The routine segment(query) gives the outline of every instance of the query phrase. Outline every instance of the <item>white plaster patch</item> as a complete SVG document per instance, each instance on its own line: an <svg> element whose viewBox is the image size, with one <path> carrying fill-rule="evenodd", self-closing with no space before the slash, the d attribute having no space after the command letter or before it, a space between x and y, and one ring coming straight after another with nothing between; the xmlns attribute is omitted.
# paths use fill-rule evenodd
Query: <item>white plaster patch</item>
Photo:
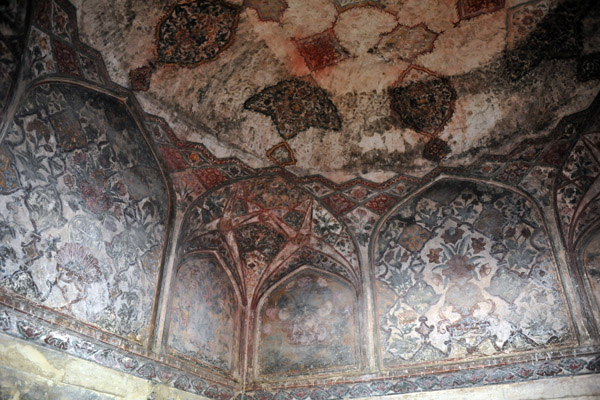
<svg viewBox="0 0 600 400"><path fill-rule="evenodd" d="M332 2L328 0L287 0L289 8L285 12L281 20L281 24L289 37L302 38L314 35L331 28L337 16L337 12Z"/></svg>
<svg viewBox="0 0 600 400"><path fill-rule="evenodd" d="M487 138L489 131L493 129L496 123L502 116L502 112L501 107L497 99L493 94L482 93L472 96L458 98L456 102L456 109L454 115L444 133L448 132L452 135L452 140L450 144L453 153L461 153L466 151L481 140Z"/></svg>
<svg viewBox="0 0 600 400"><path fill-rule="evenodd" d="M447 75L453 75L463 73L486 64L504 50L506 32L505 11L499 11L495 13L480 16L475 20L462 21L459 26L446 28L442 34L436 39L434 52L422 55L418 59L420 64L440 74Z"/></svg>
<svg viewBox="0 0 600 400"><path fill-rule="evenodd" d="M334 31L341 44L353 55L363 55L378 42L381 34L391 31L397 23L393 15L380 9L373 7L357 7L340 14L338 20L335 25Z"/></svg>

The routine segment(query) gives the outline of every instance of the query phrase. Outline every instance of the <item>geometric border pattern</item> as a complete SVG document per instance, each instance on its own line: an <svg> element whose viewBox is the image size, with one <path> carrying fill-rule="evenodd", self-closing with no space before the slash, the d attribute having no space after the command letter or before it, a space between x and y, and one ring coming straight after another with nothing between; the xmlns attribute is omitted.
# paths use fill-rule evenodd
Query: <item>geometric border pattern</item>
<svg viewBox="0 0 600 400"><path fill-rule="evenodd" d="M467 364L463 370L448 372L438 372L432 371L426 374L421 371L415 376L391 376L384 380L373 380L372 376L326 385L277 389L268 391L249 388L245 394L236 393L232 387L207 380L128 351L100 343L84 336L63 332L51 324L24 314L9 307L0 305L0 333L12 336L45 347L96 363L144 379L188 392L205 396L211 399L230 400L237 394L237 399L271 400L278 399L320 400L391 395L427 391L532 381L547 378L567 377L600 373L600 348L577 349L578 356L567 350L555 353L546 360L534 361L535 355L530 356L531 360L505 366L501 364L507 360L491 360L490 364L498 364L485 368L470 369Z"/></svg>
<svg viewBox="0 0 600 400"><path fill-rule="evenodd" d="M0 334L6 334L45 347L96 363L100 365L160 384L181 390L205 396L211 399L228 400L235 396L233 387L205 379L177 369L155 360L102 343L81 335L70 333L66 333L52 324L22 313L0 304Z"/></svg>
<svg viewBox="0 0 600 400"><path fill-rule="evenodd" d="M384 380L357 382L340 382L329 386L309 387L299 387L274 391L266 391L262 390L250 391L245 394L246 399L262 400L269 399L294 399L329 400L344 398L360 398L378 396L385 396L419 392L441 390L533 381L545 378L571 377L578 375L587 375L600 373L600 354L596 348L596 352L580 356L564 355L551 360L526 362L507 366L495 366L483 369L465 370L439 374L432 373L400 378L390 377Z"/></svg>

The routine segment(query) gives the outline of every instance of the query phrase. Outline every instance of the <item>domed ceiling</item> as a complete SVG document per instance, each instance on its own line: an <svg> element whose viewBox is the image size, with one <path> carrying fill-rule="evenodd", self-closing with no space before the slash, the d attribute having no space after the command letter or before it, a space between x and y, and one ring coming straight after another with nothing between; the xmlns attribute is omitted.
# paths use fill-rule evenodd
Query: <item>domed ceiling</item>
<svg viewBox="0 0 600 400"><path fill-rule="evenodd" d="M598 90L598 55L600 44L597 9L591 1L561 2L554 0L325 0L247 0L174 2L162 0L148 2L76 0L81 39L102 52L113 81L134 89L143 108L166 119L180 139L202 143L218 157L235 156L254 168L282 165L298 175L320 174L339 183L358 176L380 183L401 172L420 177L439 165L466 166L482 151L502 153L513 142L547 133L561 117L587 107Z"/></svg>
<svg viewBox="0 0 600 400"><path fill-rule="evenodd" d="M412 1L300 0L208 0L153 2L77 0L76 8L66 0L11 1L0 9L0 68L12 81L0 86L0 332L151 381L213 399L263 399L332 400L529 381L552 377L575 378L600 372L600 6L592 0L514 2L495 0Z"/></svg>

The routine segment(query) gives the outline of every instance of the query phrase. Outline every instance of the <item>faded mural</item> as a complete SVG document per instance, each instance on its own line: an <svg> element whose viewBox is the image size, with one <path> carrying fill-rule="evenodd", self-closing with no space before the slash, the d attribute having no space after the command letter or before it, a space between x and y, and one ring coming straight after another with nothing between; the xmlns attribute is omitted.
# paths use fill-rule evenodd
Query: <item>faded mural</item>
<svg viewBox="0 0 600 400"><path fill-rule="evenodd" d="M123 104L111 97L76 85L55 83L38 86L31 90L19 108L0 147L0 287L4 291L25 297L36 303L67 314L112 333L140 342L147 340L156 286L165 240L165 227L168 210L168 193L152 152Z"/></svg>
<svg viewBox="0 0 600 400"><path fill-rule="evenodd" d="M9 1L0 24L0 69L13 78L23 59L23 86L35 78L46 80L28 89L9 109L11 118L0 130L0 332L149 380L214 399L324 399L357 398L600 373L596 310L600 301L600 135L600 97L586 110L555 121L587 106L598 86L597 20L590 1L553 3L546 0L513 3L479 0L440 2L422 14L418 0L409 0L401 6L367 0L329 0L315 8L316 0L277 0L236 2L202 0L161 7L81 2L79 11L64 0L34 0L28 36L22 36L23 3ZM111 83L100 54L79 41L77 17L93 43L99 19L112 29L122 10L133 11L131 28L155 29L152 43L143 41L147 53L112 54L120 27L100 48L111 57L111 77L131 67L130 86L138 96ZM135 113L155 144L149 145L123 101L86 87L93 83L115 92L136 110L153 98L167 119ZM266 156L280 167L297 164L288 170L223 157L234 147L236 156ZM306 19L315 25L311 31L296 30L299 5L325 12ZM169 235L170 183L174 202L173 257L161 267ZM452 71L445 59L465 51L477 62ZM296 56L278 63L271 52L285 42ZM0 108L4 107L15 82L1 82ZM481 54L462 47L493 37ZM263 36L271 28L283 29L280 43ZM161 275L168 294L168 298L156 297ZM182 122L169 127L175 109L181 109ZM361 38L353 26L374 28ZM357 91L353 81L367 84L364 92ZM154 324L154 306L163 307ZM156 158L170 176L165 181ZM333 15L328 27L317 25ZM549 90L538 82L553 82ZM81 86L52 80L81 82Z"/></svg>
<svg viewBox="0 0 600 400"><path fill-rule="evenodd" d="M255 310L268 291L284 278L287 282L271 294L262 309L260 345L258 351L260 375L273 375L287 373L300 373L304 370L326 370L355 367L358 359L355 346L356 288L360 287L357 252L349 235L341 222L302 188L280 176L264 176L223 185L194 199L185 213L178 241L178 260L185 260L189 254L199 251L210 251L219 254L241 292L243 304ZM208 334L211 325L224 318L224 332L234 311L218 311L206 317L211 323L190 319L188 326L169 331L169 341L178 344L180 352L185 338ZM201 352L220 353L218 342L202 343ZM189 277L178 273L176 285L188 285ZM292 275L298 270L309 264L315 271ZM176 304L181 303L176 290L171 312L177 315ZM204 288L203 284L193 291L212 293L214 289ZM201 182L206 171L198 170L197 180ZM235 338L230 333L228 346L234 347ZM182 185L178 174L174 183L177 188ZM190 352L194 346L188 344L183 350ZM204 300L193 300L197 304L205 304ZM286 310L273 314L277 308ZM215 362L209 364L224 368ZM170 160L178 157L171 153ZM327 271L321 275L316 271ZM333 278L331 274L342 278Z"/></svg>
<svg viewBox="0 0 600 400"><path fill-rule="evenodd" d="M600 218L600 159L600 126L595 129L589 129L577 139L571 150L559 176L556 187L556 209L568 250L574 250L578 242L587 231L595 225Z"/></svg>
<svg viewBox="0 0 600 400"><path fill-rule="evenodd" d="M600 232L596 232L588 242L583 247L581 262L592 292L592 296L596 304L596 310L600 305Z"/></svg>
<svg viewBox="0 0 600 400"><path fill-rule="evenodd" d="M467 181L441 181L396 210L386 220L376 238L374 255L380 344L384 364L390 366L495 355L555 346L574 341L568 311L551 249L540 214L528 199L509 190Z"/></svg>
<svg viewBox="0 0 600 400"><path fill-rule="evenodd" d="M258 343L259 372L263 375L284 375L304 373L315 371L345 368L356 366L359 357L356 353L356 296L351 286L338 278L307 269L286 280L275 287L262 304L260 311L260 319Z"/></svg>
<svg viewBox="0 0 600 400"><path fill-rule="evenodd" d="M178 268L176 281L171 300L168 347L178 353L227 372L232 371L238 352L238 347L240 327L240 312L234 288L231 281L216 259L203 256L196 256L184 261Z"/></svg>

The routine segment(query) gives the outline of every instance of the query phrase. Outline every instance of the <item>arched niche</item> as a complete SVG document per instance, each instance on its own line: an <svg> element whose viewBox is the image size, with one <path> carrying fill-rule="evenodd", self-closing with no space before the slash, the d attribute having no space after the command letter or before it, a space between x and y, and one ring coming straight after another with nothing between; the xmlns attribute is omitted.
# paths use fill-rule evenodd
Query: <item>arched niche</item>
<svg viewBox="0 0 600 400"><path fill-rule="evenodd" d="M148 343L154 319L154 309L166 243L170 208L168 186L146 137L123 100L90 88L63 82L37 84L24 95L0 145L0 290L12 296L21 296L38 305L135 342Z"/></svg>
<svg viewBox="0 0 600 400"><path fill-rule="evenodd" d="M166 346L168 353L209 367L229 375L235 374L238 364L240 343L242 311L240 304L240 294L227 271L218 258L211 254L194 254L185 258L177 268L169 304Z"/></svg>
<svg viewBox="0 0 600 400"><path fill-rule="evenodd" d="M446 179L434 183L392 211L381 224L374 238L372 252L378 347L381 362L384 368L481 358L570 345L575 342L570 316L553 253L540 212L528 198L507 188L471 181Z"/></svg>
<svg viewBox="0 0 600 400"><path fill-rule="evenodd" d="M292 375L303 375L334 371L338 372L358 368L360 362L357 294L351 284L341 277L316 269L311 266L303 266L277 283L260 300L256 315L254 361L256 377L284 377Z"/></svg>

